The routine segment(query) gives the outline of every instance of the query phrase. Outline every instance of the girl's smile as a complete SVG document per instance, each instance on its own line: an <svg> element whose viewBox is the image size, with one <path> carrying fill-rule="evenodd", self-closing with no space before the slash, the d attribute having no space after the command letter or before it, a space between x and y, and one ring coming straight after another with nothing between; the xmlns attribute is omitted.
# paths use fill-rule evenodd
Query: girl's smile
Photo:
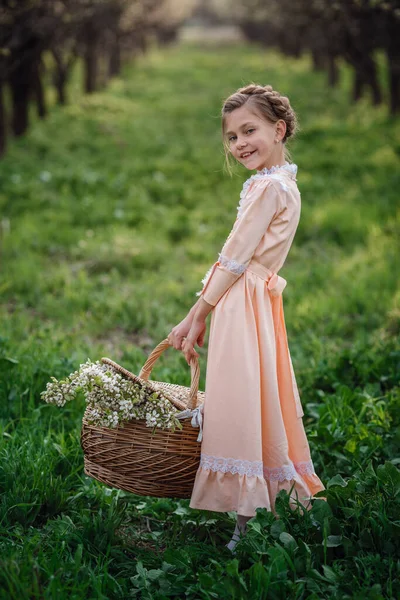
<svg viewBox="0 0 400 600"><path fill-rule="evenodd" d="M247 158L256 152L255 150L251 152L246 152L242 154L241 153L241 158L247 159L245 158Z"/></svg>

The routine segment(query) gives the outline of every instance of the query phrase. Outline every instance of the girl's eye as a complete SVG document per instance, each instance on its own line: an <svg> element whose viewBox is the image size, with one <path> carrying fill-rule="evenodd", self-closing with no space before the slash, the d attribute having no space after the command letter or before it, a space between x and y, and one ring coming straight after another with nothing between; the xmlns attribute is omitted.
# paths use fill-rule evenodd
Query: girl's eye
<svg viewBox="0 0 400 600"><path fill-rule="evenodd" d="M254 131L254 128L250 128L245 132L248 133ZM233 138L237 136L230 136L228 140L229 142L232 141Z"/></svg>

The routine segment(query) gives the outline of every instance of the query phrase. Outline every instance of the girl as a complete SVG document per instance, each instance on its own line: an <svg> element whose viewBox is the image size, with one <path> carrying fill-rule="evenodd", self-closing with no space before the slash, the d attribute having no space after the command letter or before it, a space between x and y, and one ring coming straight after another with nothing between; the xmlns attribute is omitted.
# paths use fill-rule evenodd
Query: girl
<svg viewBox="0 0 400 600"><path fill-rule="evenodd" d="M186 316L169 334L168 339L175 348L182 350L189 365L193 356L199 356L193 345L203 346L206 327L206 317L212 310L207 361L204 412L204 427L200 462L189 507L222 512L237 511L237 521L233 536L227 547L233 551L240 536L245 534L248 520L255 515L257 507L264 507L275 513L275 498L282 488L288 491L292 508L299 503L308 509L313 495L325 487L315 473L302 420L303 412L288 346L284 317L282 293L287 281L277 274L283 265L290 249L300 218L301 200L296 181L297 165L288 162L285 143L297 130L297 119L287 97L281 95L270 86L251 84L238 90L224 101L222 112L222 130L227 164L229 170L229 153L248 169L257 171L244 184L237 210L237 218L218 258L205 277L199 299Z"/></svg>

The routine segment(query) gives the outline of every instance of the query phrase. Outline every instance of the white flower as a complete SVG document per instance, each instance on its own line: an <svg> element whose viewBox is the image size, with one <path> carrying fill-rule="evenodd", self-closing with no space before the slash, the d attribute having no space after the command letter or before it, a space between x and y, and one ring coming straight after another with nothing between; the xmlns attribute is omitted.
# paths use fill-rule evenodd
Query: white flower
<svg viewBox="0 0 400 600"><path fill-rule="evenodd" d="M178 411L159 391L154 392L148 383L135 383L116 372L111 367L100 362L92 363L89 358L81 367L62 380L51 377L51 381L46 384L46 389L40 393L44 401L61 407L76 397L79 391L83 393L87 406L88 418L94 425L110 427L116 427L131 419L145 420L147 426L169 429L181 428L181 424L174 416Z"/></svg>

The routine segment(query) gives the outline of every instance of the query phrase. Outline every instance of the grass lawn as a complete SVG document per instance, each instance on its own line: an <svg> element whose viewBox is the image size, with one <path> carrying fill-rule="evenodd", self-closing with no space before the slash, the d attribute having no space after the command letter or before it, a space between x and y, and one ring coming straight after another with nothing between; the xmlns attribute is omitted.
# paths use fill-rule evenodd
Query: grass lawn
<svg viewBox="0 0 400 600"><path fill-rule="evenodd" d="M45 122L35 121L25 138L12 141L0 169L0 599L190 599L395 599L400 583L400 458L400 390L399 191L400 121L387 118L387 108L373 108L368 98L353 106L349 103L351 72L342 64L340 87L329 89L325 74L312 72L309 58L294 61L255 46L240 45L215 49L186 44L153 51L124 68L122 77L111 82L107 90L88 96L73 95L73 102L65 108L53 107ZM268 83L289 97L298 114L301 130L290 148L298 170L298 184L302 197L302 216L291 251L280 274L288 281L283 298L289 344L305 413L304 420L317 473L327 487L327 503L319 500L305 517L290 510L285 493L278 501L280 520L260 509L235 557L223 549L234 527L234 515L190 510L187 502L141 497L110 489L85 476L79 438L84 402L58 409L39 400L49 378L67 375L88 359L111 358L137 374L150 352L186 314L196 300L202 277L216 258L234 222L242 183L251 173L239 165L232 178L225 172L219 117L222 99L247 82ZM171 349L157 362L151 378L190 385L190 373L182 354ZM200 390L205 386L207 344L199 350L201 369Z"/></svg>

